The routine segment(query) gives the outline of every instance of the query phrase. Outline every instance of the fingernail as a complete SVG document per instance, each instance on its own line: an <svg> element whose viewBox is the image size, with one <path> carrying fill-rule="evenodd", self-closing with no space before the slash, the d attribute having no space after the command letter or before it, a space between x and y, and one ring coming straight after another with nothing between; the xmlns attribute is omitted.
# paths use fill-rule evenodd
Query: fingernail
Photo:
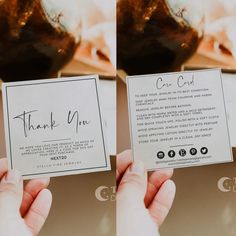
<svg viewBox="0 0 236 236"><path fill-rule="evenodd" d="M14 183L19 183L21 179L21 176L19 172L17 171L10 170L10 172L9 170L5 178L5 182L7 183L11 183L16 184Z"/></svg>
<svg viewBox="0 0 236 236"><path fill-rule="evenodd" d="M176 187L175 184L172 180L168 180L164 183L167 190L168 188L168 191L173 192L174 189L174 192Z"/></svg>
<svg viewBox="0 0 236 236"><path fill-rule="evenodd" d="M145 170L143 163L141 161L137 161L133 163L131 167L131 172L138 173L143 173Z"/></svg>

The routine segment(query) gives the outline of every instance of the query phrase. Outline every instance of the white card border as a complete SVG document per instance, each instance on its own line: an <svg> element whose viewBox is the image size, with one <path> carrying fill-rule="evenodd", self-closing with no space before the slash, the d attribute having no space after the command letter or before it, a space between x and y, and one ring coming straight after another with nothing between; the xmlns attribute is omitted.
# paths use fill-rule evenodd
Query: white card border
<svg viewBox="0 0 236 236"><path fill-rule="evenodd" d="M211 162L199 164L185 165L181 165L165 168L160 168L156 167L147 169L149 171L153 171L163 169L172 169L172 168L176 169L194 167L206 166L208 165L230 163L234 162L233 152L233 148L230 141L229 125L227 119L226 105L222 78L222 70L219 68L214 68L210 69L192 70L191 70L175 72L159 73L140 75L126 76L127 91L128 105L129 125L130 134L130 138L132 154L132 161L136 161L135 157L134 156L134 149L132 127L132 117L130 99L130 87L129 83L130 79L140 78L144 77L148 77L156 75L169 75L182 73L185 74L197 72L218 71L220 72L221 87L223 96L224 109L225 113L225 120L228 133L228 141L230 152L231 160L226 161L222 162Z"/></svg>
<svg viewBox="0 0 236 236"><path fill-rule="evenodd" d="M83 81L88 80L94 80L95 84L97 103L99 113L99 117L103 146L104 156L106 165L104 166L86 168L78 169L74 169L62 171L57 171L38 173L30 174L26 174L22 175L23 179L37 178L43 176L49 176L53 177L60 176L88 173L104 171L108 171L111 170L110 158L108 154L105 134L104 123L102 112L101 105L99 90L99 75L90 75L88 76L82 76L66 77L50 79L38 80L33 80L17 82L7 82L2 84L3 106L6 110L6 112L4 108L4 127L7 150L8 167L10 170L14 170L13 161L14 157L12 155L11 133L10 129L8 100L7 90L9 87L28 86L47 84L52 83L75 82Z"/></svg>

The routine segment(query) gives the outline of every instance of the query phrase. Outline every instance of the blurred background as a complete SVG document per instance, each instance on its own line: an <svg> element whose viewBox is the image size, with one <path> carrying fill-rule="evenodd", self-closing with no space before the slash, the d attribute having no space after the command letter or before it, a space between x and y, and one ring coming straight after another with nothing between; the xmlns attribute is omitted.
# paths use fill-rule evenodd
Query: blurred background
<svg viewBox="0 0 236 236"><path fill-rule="evenodd" d="M117 0L117 25L118 69L129 75L138 74L153 73L180 70L184 63L196 53L204 58L208 58L212 60L209 66L217 65L223 68L232 69L236 68L235 60L236 40L236 0L201 0L197 1L191 0L159 0L155 1L133 0ZM195 57L188 63L194 66L206 66L205 61L195 62Z"/></svg>
<svg viewBox="0 0 236 236"><path fill-rule="evenodd" d="M65 73L69 73L78 71L80 73L98 73L105 76L116 77L116 5L115 1L101 0L75 0L77 1L79 13L81 14L82 24L81 42L75 54L72 62L66 67L61 71Z"/></svg>
<svg viewBox="0 0 236 236"><path fill-rule="evenodd" d="M23 4L21 0L8 0L0 2L0 78L4 81L12 81L37 79L57 77L59 72L72 75L77 74L87 74L96 73L108 77L114 77L116 73L115 69L116 61L116 8L115 1L101 0L71 0L67 1L63 0L25 0Z"/></svg>

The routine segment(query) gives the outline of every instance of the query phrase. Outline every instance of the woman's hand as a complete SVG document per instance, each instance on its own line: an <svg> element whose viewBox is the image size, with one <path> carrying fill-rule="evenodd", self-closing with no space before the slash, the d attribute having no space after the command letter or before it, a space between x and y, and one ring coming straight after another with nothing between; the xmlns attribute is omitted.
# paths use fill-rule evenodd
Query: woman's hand
<svg viewBox="0 0 236 236"><path fill-rule="evenodd" d="M173 174L173 170L157 170L148 177L147 172L141 162L136 162L132 164L131 153L130 151L126 151L117 156L117 187L118 185L117 194L117 236L155 236L159 235L158 230L161 225L164 221L172 205L176 191L174 181L169 180Z"/></svg>
<svg viewBox="0 0 236 236"><path fill-rule="evenodd" d="M45 222L50 210L52 201L52 196L50 191L46 189L49 184L50 179L37 179L29 181L24 187L23 182L21 175L16 171L7 171L7 162L5 158L0 160L0 227L0 236L37 236Z"/></svg>

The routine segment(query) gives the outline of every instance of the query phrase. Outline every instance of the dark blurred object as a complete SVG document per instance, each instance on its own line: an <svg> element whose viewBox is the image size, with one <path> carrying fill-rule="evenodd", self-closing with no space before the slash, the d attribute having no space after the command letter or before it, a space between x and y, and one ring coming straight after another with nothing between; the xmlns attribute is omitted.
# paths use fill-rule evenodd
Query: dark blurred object
<svg viewBox="0 0 236 236"><path fill-rule="evenodd" d="M55 75L73 56L78 45L79 41L60 24L60 20L63 15L63 12L53 16L52 19L40 0L4 0L0 2L0 78L5 81L15 81L47 78Z"/></svg>
<svg viewBox="0 0 236 236"><path fill-rule="evenodd" d="M125 70L130 75L173 71L180 67L188 58L194 54L200 42L203 35L202 29L203 23L203 13L198 16L198 24L199 28L194 27L185 17L189 15L189 6L175 7L178 1L156 0L119 0L117 4L117 17L118 55L118 68ZM195 12L191 9L191 15ZM195 14L199 14L196 10ZM172 1L175 3L171 5Z"/></svg>

